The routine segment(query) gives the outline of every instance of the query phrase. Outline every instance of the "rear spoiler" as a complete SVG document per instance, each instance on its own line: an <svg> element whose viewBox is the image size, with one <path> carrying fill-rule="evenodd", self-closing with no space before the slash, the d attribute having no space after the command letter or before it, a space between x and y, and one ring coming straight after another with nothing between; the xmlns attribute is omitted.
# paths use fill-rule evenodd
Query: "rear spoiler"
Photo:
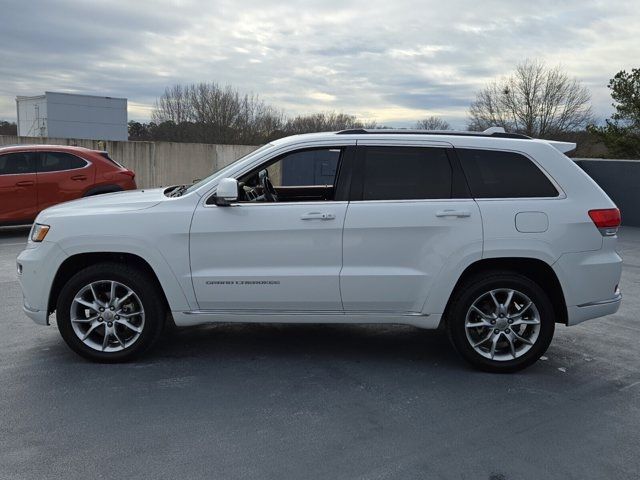
<svg viewBox="0 0 640 480"><path fill-rule="evenodd" d="M545 141L562 153L566 153L575 150L577 147L577 143L559 141L547 140Z"/></svg>

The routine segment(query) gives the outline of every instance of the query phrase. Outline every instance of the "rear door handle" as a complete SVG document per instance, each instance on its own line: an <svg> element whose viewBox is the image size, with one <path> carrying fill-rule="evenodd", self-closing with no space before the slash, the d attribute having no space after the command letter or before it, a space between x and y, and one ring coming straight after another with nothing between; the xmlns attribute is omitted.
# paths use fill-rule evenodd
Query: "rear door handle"
<svg viewBox="0 0 640 480"><path fill-rule="evenodd" d="M457 218L466 217L470 217L471 213L468 211L464 210L460 210L446 209L447 210L443 210L436 212L436 217L459 217Z"/></svg>
<svg viewBox="0 0 640 480"><path fill-rule="evenodd" d="M303 220L331 220L335 219L335 215L330 213L320 212L310 212L305 214L300 217Z"/></svg>
<svg viewBox="0 0 640 480"><path fill-rule="evenodd" d="M84 175L75 175L71 177L71 179L77 181L85 180L88 178Z"/></svg>
<svg viewBox="0 0 640 480"><path fill-rule="evenodd" d="M36 183L33 181L20 181L15 183L15 185L20 187L31 186L32 186Z"/></svg>

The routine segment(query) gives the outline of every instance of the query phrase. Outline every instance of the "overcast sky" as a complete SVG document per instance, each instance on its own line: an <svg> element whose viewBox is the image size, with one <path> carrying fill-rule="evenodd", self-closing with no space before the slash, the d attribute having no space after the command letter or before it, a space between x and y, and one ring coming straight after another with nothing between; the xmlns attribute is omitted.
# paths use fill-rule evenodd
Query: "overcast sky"
<svg viewBox="0 0 640 480"><path fill-rule="evenodd" d="M640 67L640 4L639 0L615 1L564 0L490 1L331 0L295 2L273 1L146 1L0 0L0 119L15 120L15 96L37 95L50 90L123 97L129 99L129 119L148 120L154 100L170 84L210 81L233 85L243 92L252 92L291 115L332 109L390 125L406 126L427 115L441 115L457 128L466 126L466 111L477 90L489 80L506 74L523 58L542 59L550 65L560 65L590 88L595 112L600 120L611 114L608 80L619 70Z"/></svg>

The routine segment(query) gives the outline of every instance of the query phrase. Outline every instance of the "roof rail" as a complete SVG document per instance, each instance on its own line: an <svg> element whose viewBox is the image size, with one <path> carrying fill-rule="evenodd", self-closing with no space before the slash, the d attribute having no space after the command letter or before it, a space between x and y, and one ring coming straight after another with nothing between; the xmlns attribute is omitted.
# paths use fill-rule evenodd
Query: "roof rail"
<svg viewBox="0 0 640 480"><path fill-rule="evenodd" d="M348 129L336 132L336 134L341 135L370 134L393 134L416 135L446 135L459 136L490 137L520 139L531 139L531 137L522 134L512 133L506 133L502 127L491 127L483 132L465 131L439 130L395 129L367 129L363 128L357 129Z"/></svg>

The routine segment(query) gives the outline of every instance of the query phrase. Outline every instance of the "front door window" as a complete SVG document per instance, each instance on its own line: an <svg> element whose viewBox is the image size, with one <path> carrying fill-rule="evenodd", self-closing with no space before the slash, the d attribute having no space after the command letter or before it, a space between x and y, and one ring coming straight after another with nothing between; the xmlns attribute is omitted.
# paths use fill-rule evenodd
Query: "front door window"
<svg viewBox="0 0 640 480"><path fill-rule="evenodd" d="M274 161L255 170L245 175L239 179L240 186L239 190L241 202L289 202L312 201L334 201L338 167L344 149L338 148L320 148L318 149L306 149L288 153L279 157Z"/></svg>

